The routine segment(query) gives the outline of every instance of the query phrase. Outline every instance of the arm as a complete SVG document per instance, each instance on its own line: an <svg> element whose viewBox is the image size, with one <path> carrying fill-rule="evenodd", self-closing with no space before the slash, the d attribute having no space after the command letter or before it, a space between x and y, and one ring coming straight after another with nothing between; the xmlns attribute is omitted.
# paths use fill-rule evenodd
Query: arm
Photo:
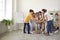
<svg viewBox="0 0 60 40"><path fill-rule="evenodd" d="M40 20L39 21L40 23L44 21L44 14L42 14Z"/></svg>
<svg viewBox="0 0 60 40"><path fill-rule="evenodd" d="M47 23L48 19L48 16L46 15L45 17L47 18L45 19Z"/></svg>
<svg viewBox="0 0 60 40"><path fill-rule="evenodd" d="M44 14L42 14L40 20L43 20L44 18Z"/></svg>

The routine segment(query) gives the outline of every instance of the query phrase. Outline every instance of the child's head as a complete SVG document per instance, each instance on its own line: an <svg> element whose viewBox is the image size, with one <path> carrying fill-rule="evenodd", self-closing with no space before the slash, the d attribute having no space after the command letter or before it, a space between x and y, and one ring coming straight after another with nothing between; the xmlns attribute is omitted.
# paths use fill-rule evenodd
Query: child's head
<svg viewBox="0 0 60 40"><path fill-rule="evenodd" d="M31 9L28 11L33 14L35 12Z"/></svg>
<svg viewBox="0 0 60 40"><path fill-rule="evenodd" d="M32 17L35 17L35 13L31 14L34 16Z"/></svg>
<svg viewBox="0 0 60 40"><path fill-rule="evenodd" d="M38 17L39 13L40 12L36 12L35 15L35 17Z"/></svg>
<svg viewBox="0 0 60 40"><path fill-rule="evenodd" d="M39 15L43 14L41 13L43 12L39 11Z"/></svg>
<svg viewBox="0 0 60 40"><path fill-rule="evenodd" d="M56 12L55 16L59 16L58 12L57 14Z"/></svg>
<svg viewBox="0 0 60 40"><path fill-rule="evenodd" d="M45 13L48 11L46 9L42 9L42 12Z"/></svg>

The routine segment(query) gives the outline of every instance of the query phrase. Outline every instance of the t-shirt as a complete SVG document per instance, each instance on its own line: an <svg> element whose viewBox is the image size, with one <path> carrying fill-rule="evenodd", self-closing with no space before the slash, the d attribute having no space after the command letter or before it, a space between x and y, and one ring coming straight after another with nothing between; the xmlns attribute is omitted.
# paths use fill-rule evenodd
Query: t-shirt
<svg viewBox="0 0 60 40"><path fill-rule="evenodd" d="M54 18L55 20L53 21L58 21L58 16L54 16Z"/></svg>
<svg viewBox="0 0 60 40"><path fill-rule="evenodd" d="M29 20L34 17L33 16L30 12L29 14L27 14L24 20L24 23L29 23Z"/></svg>
<svg viewBox="0 0 60 40"><path fill-rule="evenodd" d="M48 21L53 19L52 15L48 14L50 13L46 13L44 14L45 20L47 15Z"/></svg>

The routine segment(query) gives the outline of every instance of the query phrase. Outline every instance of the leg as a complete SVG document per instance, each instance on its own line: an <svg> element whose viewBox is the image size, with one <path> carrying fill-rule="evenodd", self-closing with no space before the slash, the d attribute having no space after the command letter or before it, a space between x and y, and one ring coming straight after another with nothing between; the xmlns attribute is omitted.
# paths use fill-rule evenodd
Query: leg
<svg viewBox="0 0 60 40"><path fill-rule="evenodd" d="M41 32L43 33L45 26L44 28L44 23L42 23L41 26Z"/></svg>
<svg viewBox="0 0 60 40"><path fill-rule="evenodd" d="M45 33L47 33L47 21L45 24Z"/></svg>
<svg viewBox="0 0 60 40"><path fill-rule="evenodd" d="M59 30L59 27L57 27L57 30Z"/></svg>
<svg viewBox="0 0 60 40"><path fill-rule="evenodd" d="M30 27L29 23L27 23L28 29L28 34L30 34Z"/></svg>
<svg viewBox="0 0 60 40"><path fill-rule="evenodd" d="M57 20L57 30L59 30L59 22Z"/></svg>
<svg viewBox="0 0 60 40"><path fill-rule="evenodd" d="M32 19L31 21L30 19L29 24L31 28L31 30L29 31L33 32L33 24L34 26Z"/></svg>
<svg viewBox="0 0 60 40"><path fill-rule="evenodd" d="M47 22L47 35L49 35L49 22Z"/></svg>
<svg viewBox="0 0 60 40"><path fill-rule="evenodd" d="M37 24L37 29L40 30L40 24Z"/></svg>
<svg viewBox="0 0 60 40"><path fill-rule="evenodd" d="M34 30L36 34L37 32L37 24L38 23L34 22Z"/></svg>
<svg viewBox="0 0 60 40"><path fill-rule="evenodd" d="M48 32L48 35L51 30L51 21L48 21L47 26L47 34Z"/></svg>
<svg viewBox="0 0 60 40"><path fill-rule="evenodd" d="M24 33L26 33L25 29L26 31L26 23L24 23L24 30L23 28Z"/></svg>
<svg viewBox="0 0 60 40"><path fill-rule="evenodd" d="M37 28L38 33L40 33L40 23L39 25L38 23Z"/></svg>

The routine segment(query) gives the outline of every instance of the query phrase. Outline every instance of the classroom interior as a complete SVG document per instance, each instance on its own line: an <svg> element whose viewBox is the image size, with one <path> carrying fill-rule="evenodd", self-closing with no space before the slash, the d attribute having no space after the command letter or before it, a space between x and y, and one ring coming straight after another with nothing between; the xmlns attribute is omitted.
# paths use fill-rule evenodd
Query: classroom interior
<svg viewBox="0 0 60 40"><path fill-rule="evenodd" d="M52 18L54 19L54 15L55 15L55 13L58 13L59 16L58 16L58 19L59 19L58 23L59 22L59 27L60 27L60 0L0 0L0 40L60 40L60 31L58 33L51 36L46 36L42 34L25 34L23 33L23 28L24 27L23 24L24 24L24 21L23 21L25 17L25 16L29 12L29 9L33 9L34 10L34 12L38 12L38 11L41 11L41 9L45 8L44 9L47 9L48 13L53 13ZM55 22L53 22L53 24L54 26L57 26L55 25ZM6 21L8 21L6 22ZM5 24L5 23L7 23ZM6 25L6 24L8 24ZM3 21L3 22L2 21Z"/></svg>

